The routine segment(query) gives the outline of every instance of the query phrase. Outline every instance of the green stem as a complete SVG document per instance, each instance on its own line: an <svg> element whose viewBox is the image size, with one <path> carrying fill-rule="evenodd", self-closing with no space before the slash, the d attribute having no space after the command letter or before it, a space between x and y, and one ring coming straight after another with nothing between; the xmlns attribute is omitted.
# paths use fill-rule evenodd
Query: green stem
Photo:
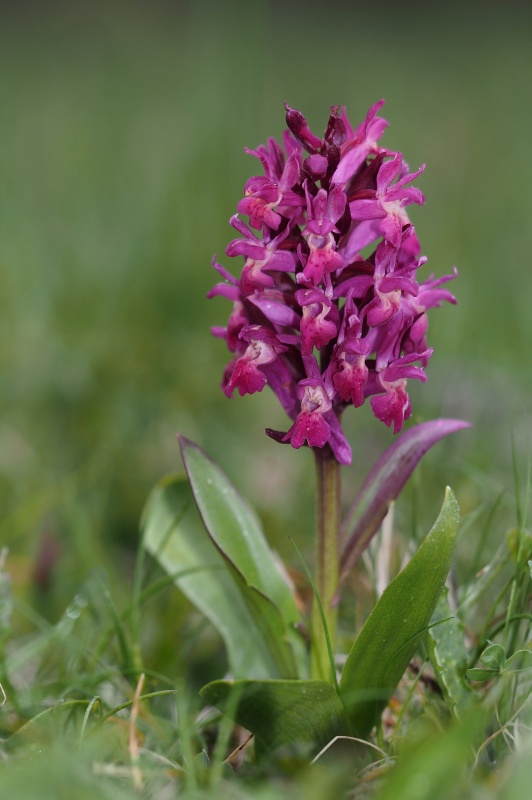
<svg viewBox="0 0 532 800"><path fill-rule="evenodd" d="M321 449L314 448L316 467L316 572L315 583L322 606L333 652L336 638L337 610L333 603L337 591L339 572L339 535L341 503L341 488L340 465L335 458L330 448L327 446ZM322 618L318 605L314 599L311 620L311 677L334 681L330 673L330 664Z"/></svg>

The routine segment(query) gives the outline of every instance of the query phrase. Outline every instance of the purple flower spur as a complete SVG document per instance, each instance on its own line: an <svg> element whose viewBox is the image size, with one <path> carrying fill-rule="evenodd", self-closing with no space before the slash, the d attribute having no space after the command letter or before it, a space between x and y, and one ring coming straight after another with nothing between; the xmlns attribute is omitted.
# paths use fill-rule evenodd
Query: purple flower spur
<svg viewBox="0 0 532 800"><path fill-rule="evenodd" d="M422 192L412 184L425 167L410 173L401 153L382 148L377 143L388 123L378 115L383 100L371 107L364 122L353 129L343 108L333 106L323 139L311 133L304 115L286 105L287 130L283 133L282 146L274 139L248 152L260 161L265 175L250 177L230 224L240 234L227 245L227 256L245 258L239 280L214 261L213 265L224 279L209 292L210 297L221 295L234 303L226 328L212 328L215 335L224 339L234 356L225 371L222 385L225 395L255 393L270 385L292 422L287 433L268 430L270 437L298 448L304 444L321 448L328 444L338 462L345 465L351 462L351 450L340 425L342 411L351 404L358 408L369 398L374 415L398 433L412 412L406 384L409 379L426 380L425 368L433 350L426 345L427 309L456 299L442 285L457 273L417 283L417 269L426 262L405 207L425 202Z"/></svg>

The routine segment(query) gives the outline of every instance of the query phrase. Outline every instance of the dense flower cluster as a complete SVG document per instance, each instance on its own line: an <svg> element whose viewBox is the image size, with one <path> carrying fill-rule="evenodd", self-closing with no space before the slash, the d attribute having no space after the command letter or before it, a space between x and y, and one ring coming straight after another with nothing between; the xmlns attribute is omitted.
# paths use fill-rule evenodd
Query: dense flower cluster
<svg viewBox="0 0 532 800"><path fill-rule="evenodd" d="M401 154L381 147L376 143L389 123L377 115L383 100L370 109L364 122L353 130L344 110L333 106L323 140L311 133L303 114L287 106L283 148L273 139L249 153L260 159L265 175L250 178L230 224L241 235L227 246L228 256L244 256L245 262L239 281L215 261L213 265L225 280L213 288L208 296L222 295L234 303L227 327L212 329L235 355L224 373L223 388L227 396L257 392L270 385L293 423L287 433L267 431L274 438L298 448L305 444L320 448L329 443L339 463L350 464L351 452L339 422L346 405L361 406L369 396L373 413L397 434L412 411L406 388L408 378L426 381L424 369L432 352L426 344L427 309L455 299L450 292L439 287L453 275L417 284L416 271L427 260L420 256L420 245L405 206L425 202L421 191L411 185L424 167L410 174ZM250 218L247 226L237 214Z"/></svg>

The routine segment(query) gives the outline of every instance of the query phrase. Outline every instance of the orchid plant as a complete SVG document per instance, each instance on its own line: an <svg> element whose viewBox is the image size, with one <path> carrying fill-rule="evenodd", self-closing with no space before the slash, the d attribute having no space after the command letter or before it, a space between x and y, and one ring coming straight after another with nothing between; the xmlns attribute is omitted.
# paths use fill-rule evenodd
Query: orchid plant
<svg viewBox="0 0 532 800"><path fill-rule="evenodd" d="M353 128L344 109L332 107L323 139L312 133L303 114L287 106L282 145L273 139L249 153L260 161L264 174L250 178L230 224L239 235L228 244L227 256L245 258L239 279L215 261L213 265L223 279L208 295L232 301L228 325L212 329L233 354L221 382L226 396L252 394L270 386L290 420L286 431L265 430L274 441L294 447L310 446L316 460L316 548L314 576L308 575L315 599L308 614L278 559L270 548L256 518L220 469L198 445L179 437L187 475L166 477L153 491L144 516L144 543L182 590L218 629L227 647L231 678L211 682L202 691L205 698L255 734L257 752L300 741L322 744L336 735L367 736L387 703L430 623L451 565L458 521L458 505L449 489L435 525L408 564L383 593L356 639L339 676L336 663L337 615L341 584L360 558L421 457L441 438L468 425L464 421L443 419L418 424L400 435L372 468L342 522L341 468L351 462L352 452L341 425L343 411L369 402L376 417L399 434L412 411L406 385L409 379L426 381L425 369L432 354L426 340L428 309L456 299L443 285L457 274L417 282L417 271L426 262L406 206L425 202L420 190L412 185L425 167L410 172L401 155L377 144L388 123L378 115L383 100L371 107L363 123Z"/></svg>

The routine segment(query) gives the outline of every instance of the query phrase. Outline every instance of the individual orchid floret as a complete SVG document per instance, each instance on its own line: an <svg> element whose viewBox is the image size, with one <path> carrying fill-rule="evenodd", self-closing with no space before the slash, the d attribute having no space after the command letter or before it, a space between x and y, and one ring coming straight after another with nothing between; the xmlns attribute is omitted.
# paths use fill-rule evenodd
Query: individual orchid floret
<svg viewBox="0 0 532 800"><path fill-rule="evenodd" d="M260 229L266 227L277 230L282 222L282 215L273 210L278 205L298 208L301 204L301 198L289 191L299 179L301 168L301 161L298 153L294 151L284 165L282 172L277 181L275 168L270 159L264 152L247 150L247 152L257 156L262 162L268 177L256 176L248 180L245 187L245 198L238 203L237 212L249 215L251 228Z"/></svg>
<svg viewBox="0 0 532 800"><path fill-rule="evenodd" d="M275 361L278 355L287 349L277 338L274 333L267 328L257 325L245 325L240 332L239 337L243 342L248 343L243 355L234 362L231 375L224 388L225 393L229 398L237 387L240 395L249 394L262 391L267 382L267 378L261 368Z"/></svg>
<svg viewBox="0 0 532 800"><path fill-rule="evenodd" d="M342 414L348 406L360 407L369 399L374 415L398 433L412 412L407 386L410 379L426 381L425 370L432 351L427 345L428 309L456 300L443 284L455 275L418 282L417 274L426 261L408 214L408 206L425 202L419 187L413 185L425 167L411 173L401 155L378 144L388 123L378 115L384 101L374 104L361 124L353 128L344 109L333 105L322 139L312 132L304 115L286 105L287 128L280 144L273 139L248 152L260 161L265 175L250 178L230 224L240 236L229 243L226 255L245 259L238 279L217 262L213 263L222 279L208 295L226 297L234 305L226 327L213 327L213 334L225 340L234 357L226 369L222 385L226 394L254 394L269 385L291 421L288 432L266 430L274 440L298 447L329 448L338 462L348 465L352 454L341 427Z"/></svg>
<svg viewBox="0 0 532 800"><path fill-rule="evenodd" d="M405 267L397 269L397 249L387 241L383 241L377 247L375 254L375 267L373 276L375 296L364 309L366 321L370 328L377 327L387 322L400 311L404 298L408 295L418 295L418 285L415 279L415 271L425 260L412 261Z"/></svg>
<svg viewBox="0 0 532 800"><path fill-rule="evenodd" d="M306 261L303 271L297 275L297 281L308 286L317 286L323 279L324 274L329 274L338 270L344 266L344 261L341 255L337 250L333 232L338 233L336 224L343 215L346 205L346 197L342 190L336 187L328 194L324 189L320 189L315 197L311 196L308 190L308 180L304 185L306 197L308 222L303 232L310 252Z"/></svg>
<svg viewBox="0 0 532 800"><path fill-rule="evenodd" d="M456 304L456 299L449 290L437 288L457 276L457 272L455 268L453 275L449 275L438 278L431 277L420 284L417 295L405 299L404 306L405 312L410 314L411 323L406 331L403 341L403 349L406 354L427 349L426 335L428 324L427 310L434 307L439 307L443 301Z"/></svg>
<svg viewBox="0 0 532 800"><path fill-rule="evenodd" d="M335 390L345 403L352 403L354 407L360 407L365 402L365 389L367 384L369 372L364 354L350 354L346 349L335 357L335 369L332 380Z"/></svg>
<svg viewBox="0 0 532 800"><path fill-rule="evenodd" d="M410 183L424 171L424 164L415 172L401 176L404 172L406 167L400 153L396 153L391 161L383 162L376 177L376 187L374 191L365 190L349 202L349 207L352 220L356 221L382 219L380 229L386 241L395 246L399 246L404 225L408 225L409 221L404 207L412 203L421 204L425 201L423 194L415 187L407 187L406 184Z"/></svg>
<svg viewBox="0 0 532 800"><path fill-rule="evenodd" d="M333 407L321 379L304 379L298 385L298 398L301 402L301 410L292 426L282 441L290 441L293 447L298 449L307 441L311 447L322 447L329 441L331 432L330 427L324 416Z"/></svg>
<svg viewBox="0 0 532 800"><path fill-rule="evenodd" d="M370 403L375 416L389 426L393 425L394 433L398 433L402 428L403 422L411 416L411 403L406 388L408 378L414 378L426 382L426 376L422 368L413 365L411 361L428 359L432 351L420 354L414 353L397 360L381 371L378 375L379 382L385 391L385 395L380 394L372 397Z"/></svg>
<svg viewBox="0 0 532 800"><path fill-rule="evenodd" d="M389 123L376 115L385 102L381 99L371 107L364 122L359 125L356 130L352 129L344 109L342 117L347 136L346 140L341 149L341 157L338 165L332 177L332 184L345 184L359 169L370 153L378 153L379 149L377 143Z"/></svg>
<svg viewBox="0 0 532 800"><path fill-rule="evenodd" d="M316 289L300 289L295 294L296 299L302 308L303 314L300 325L301 335L301 350L303 355L309 355L315 349L320 350L338 335L339 316L338 309L322 290Z"/></svg>
<svg viewBox="0 0 532 800"><path fill-rule="evenodd" d="M245 238L232 240L226 250L227 255L232 256L242 255L247 258L245 263L240 281L240 287L243 294L250 294L256 289L262 289L275 286L275 279L267 273L271 271L294 271L297 256L289 250L283 250L278 247L288 234L287 228L272 239L268 234L264 236L262 240L255 236L249 228L235 215L231 220L231 225L244 234Z"/></svg>

